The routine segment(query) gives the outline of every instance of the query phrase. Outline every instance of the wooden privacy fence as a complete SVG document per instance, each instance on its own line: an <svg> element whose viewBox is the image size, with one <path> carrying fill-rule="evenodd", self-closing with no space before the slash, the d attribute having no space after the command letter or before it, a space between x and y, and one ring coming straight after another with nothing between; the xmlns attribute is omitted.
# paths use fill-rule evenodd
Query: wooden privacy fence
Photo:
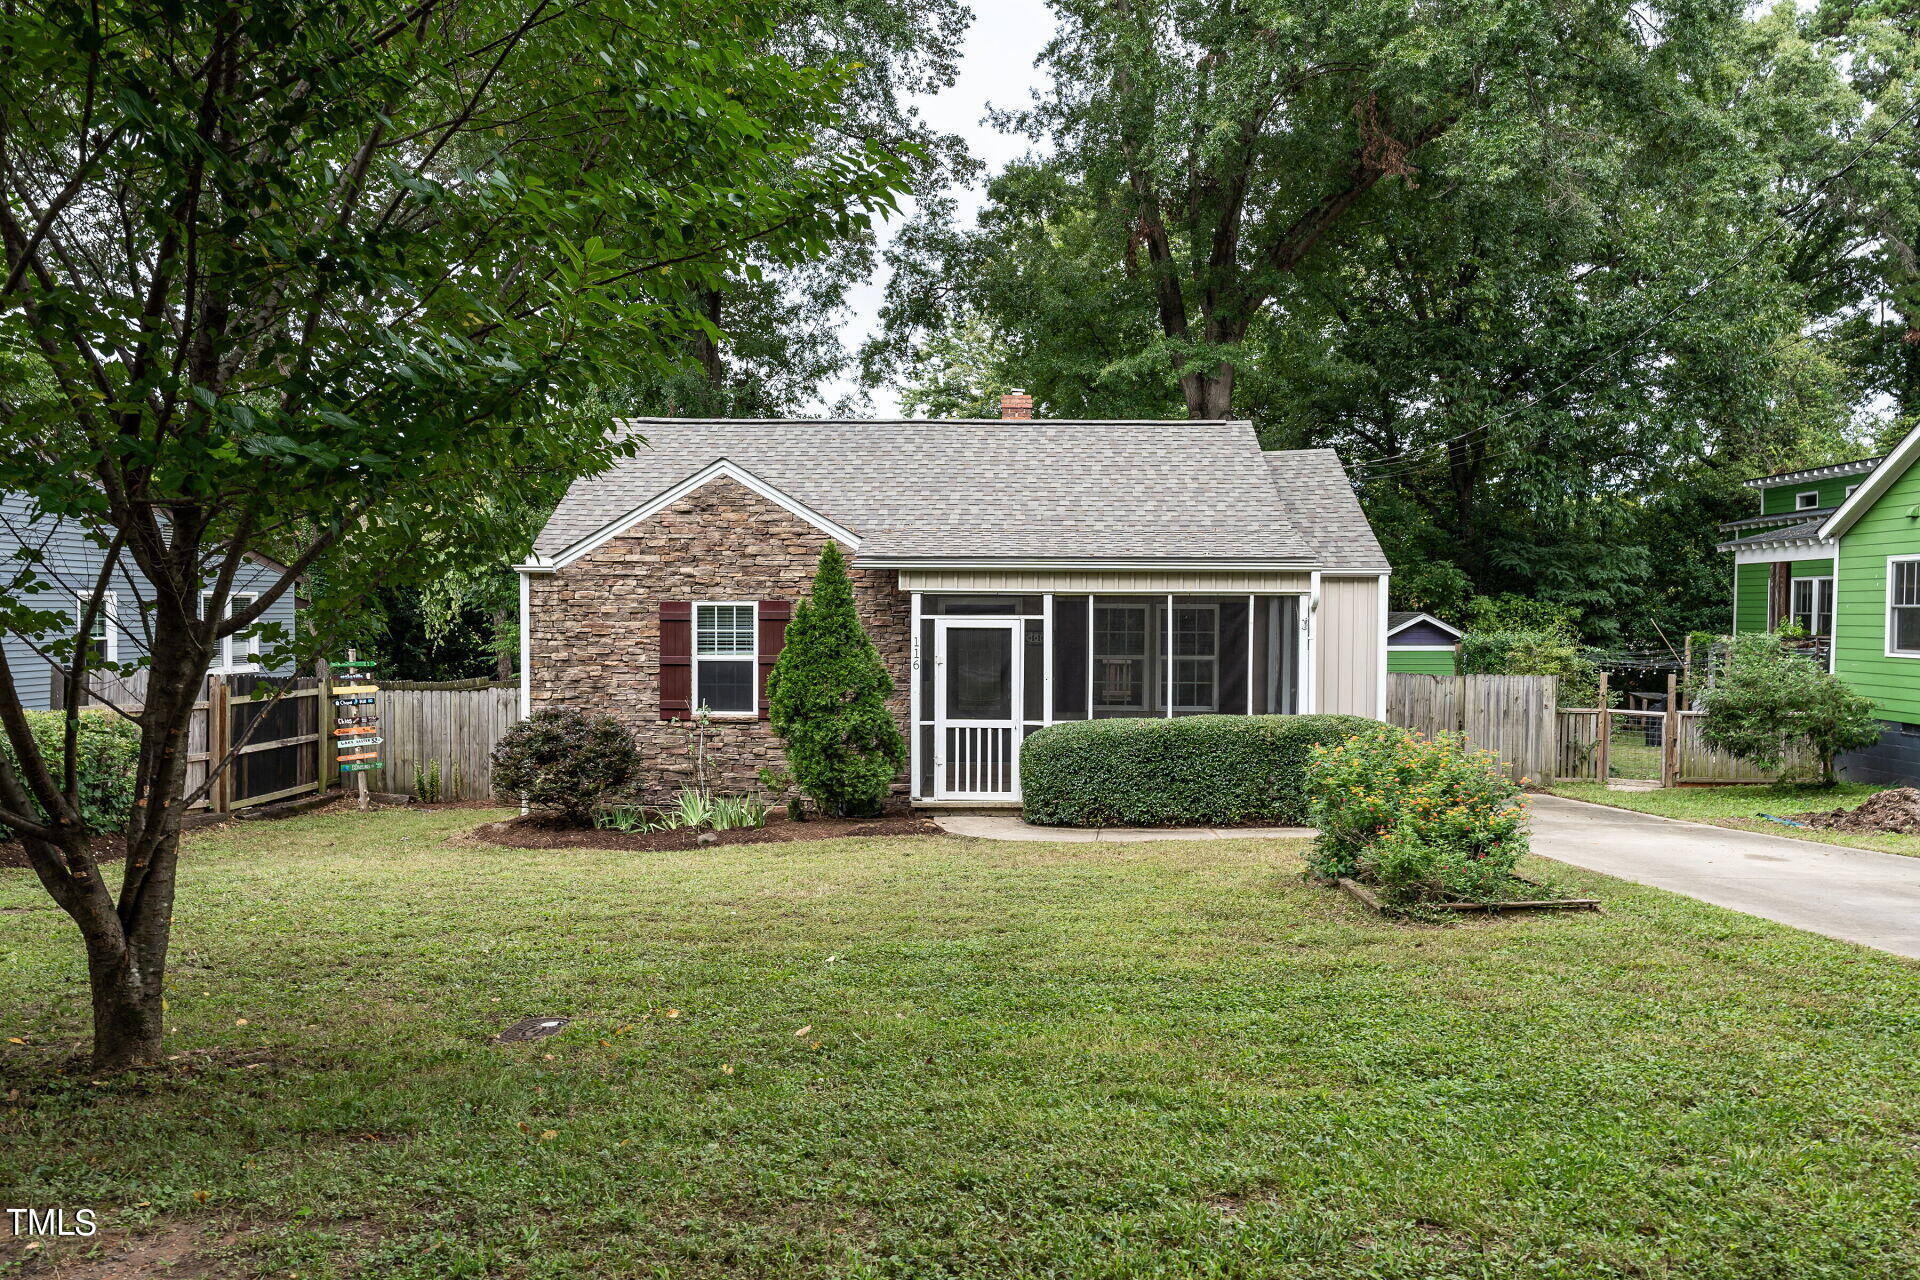
<svg viewBox="0 0 1920 1280"><path fill-rule="evenodd" d="M437 761L440 799L491 799L491 753L505 731L520 718L519 687L481 680L428 684L388 683L381 686L376 707L384 743L380 748L382 768L368 772L369 785L379 791L413 794L417 782Z"/></svg>
<svg viewBox="0 0 1920 1280"><path fill-rule="evenodd" d="M1394 673L1388 676L1388 718L1391 723L1426 733L1462 732L1474 747L1495 752L1509 776L1543 782L1556 775L1560 761L1559 724L1556 714L1557 678L1549 676L1458 675L1454 676Z"/></svg>
<svg viewBox="0 0 1920 1280"><path fill-rule="evenodd" d="M186 790L189 795L205 784L210 770L233 752L233 761L218 773L207 793L192 809L220 814L323 789L333 782L332 761L321 731L326 692L317 678L234 673L208 676L189 719ZM144 668L126 677L97 674L89 677L87 702L111 706L132 716L143 706L147 674Z"/></svg>

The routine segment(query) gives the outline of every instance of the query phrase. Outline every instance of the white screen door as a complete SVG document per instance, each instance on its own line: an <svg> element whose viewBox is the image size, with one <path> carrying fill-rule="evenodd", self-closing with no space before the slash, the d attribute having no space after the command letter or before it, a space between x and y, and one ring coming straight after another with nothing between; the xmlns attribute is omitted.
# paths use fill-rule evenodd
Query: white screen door
<svg viewBox="0 0 1920 1280"><path fill-rule="evenodd" d="M1020 622L976 619L937 619L935 629L936 678L935 799L1010 800L1018 797L1018 753L1022 699L1020 664L1015 661Z"/></svg>

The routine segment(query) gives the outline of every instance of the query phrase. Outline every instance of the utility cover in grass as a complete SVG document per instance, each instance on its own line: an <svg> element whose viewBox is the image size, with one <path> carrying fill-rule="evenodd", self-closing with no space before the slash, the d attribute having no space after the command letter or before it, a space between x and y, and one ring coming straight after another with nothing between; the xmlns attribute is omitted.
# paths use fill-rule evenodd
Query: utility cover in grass
<svg viewBox="0 0 1920 1280"><path fill-rule="evenodd" d="M568 1024L570 1018L561 1016L525 1018L508 1027L495 1037L495 1043L523 1043L555 1035Z"/></svg>

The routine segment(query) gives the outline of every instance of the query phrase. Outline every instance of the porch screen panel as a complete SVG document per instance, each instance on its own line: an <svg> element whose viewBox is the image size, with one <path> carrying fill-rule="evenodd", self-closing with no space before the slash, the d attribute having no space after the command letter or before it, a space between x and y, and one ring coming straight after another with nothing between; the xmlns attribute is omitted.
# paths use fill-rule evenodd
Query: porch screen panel
<svg viewBox="0 0 1920 1280"><path fill-rule="evenodd" d="M1248 666L1250 616L1246 599L1222 599L1219 608L1219 670L1217 710L1225 714L1245 714L1249 711Z"/></svg>
<svg viewBox="0 0 1920 1280"><path fill-rule="evenodd" d="M1299 597L1290 595L1260 598L1256 601L1254 635L1254 709L1257 714L1296 714L1298 709L1300 646L1299 625Z"/></svg>
<svg viewBox="0 0 1920 1280"><path fill-rule="evenodd" d="M923 619L921 624L920 647L920 713L924 720L931 721L935 715L935 656L934 643L935 623L930 619Z"/></svg>
<svg viewBox="0 0 1920 1280"><path fill-rule="evenodd" d="M1029 617L1023 625L1023 718L1030 722L1042 722L1046 719L1045 702L1045 629L1043 619Z"/></svg>
<svg viewBox="0 0 1920 1280"><path fill-rule="evenodd" d="M1058 721L1087 719L1088 648L1088 622L1089 596L1056 596L1053 603L1053 718Z"/></svg>
<svg viewBox="0 0 1920 1280"><path fill-rule="evenodd" d="M1157 716L1164 714L1167 678L1165 643L1167 617L1164 597L1096 597L1093 602L1092 647L1092 717L1099 718Z"/></svg>

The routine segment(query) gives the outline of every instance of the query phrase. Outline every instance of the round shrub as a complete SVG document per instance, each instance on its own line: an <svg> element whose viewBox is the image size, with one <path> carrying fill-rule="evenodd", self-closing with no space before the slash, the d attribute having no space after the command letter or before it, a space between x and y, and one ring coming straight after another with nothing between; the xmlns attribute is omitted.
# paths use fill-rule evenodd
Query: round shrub
<svg viewBox="0 0 1920 1280"><path fill-rule="evenodd" d="M141 732L135 723L110 710L90 709L79 713L76 758L80 815L90 831L101 834L125 830L131 812ZM65 712L27 711L26 717L43 760L57 780L62 772L65 725ZM6 736L0 733L0 751L11 764L16 763Z"/></svg>
<svg viewBox="0 0 1920 1280"><path fill-rule="evenodd" d="M1319 832L1309 869L1326 878L1351 877L1380 887L1391 901L1491 901L1506 895L1514 865L1527 848L1526 821L1519 788L1500 773L1493 754L1470 748L1459 734L1443 734L1431 739L1397 728L1377 725L1345 742L1313 749L1308 771L1313 821Z"/></svg>
<svg viewBox="0 0 1920 1280"><path fill-rule="evenodd" d="M1023 813L1030 823L1065 826L1139 826L1265 824L1297 825L1307 820L1306 769L1310 749L1316 744L1341 742L1376 722L1342 715L1258 716L1200 715L1166 719L1122 718L1061 723L1028 736L1020 752Z"/></svg>
<svg viewBox="0 0 1920 1280"><path fill-rule="evenodd" d="M541 709L510 728L491 754L495 797L549 812L571 825L590 825L595 808L604 796L622 787L640 771L640 755L628 731L610 716L591 717L572 709Z"/></svg>

